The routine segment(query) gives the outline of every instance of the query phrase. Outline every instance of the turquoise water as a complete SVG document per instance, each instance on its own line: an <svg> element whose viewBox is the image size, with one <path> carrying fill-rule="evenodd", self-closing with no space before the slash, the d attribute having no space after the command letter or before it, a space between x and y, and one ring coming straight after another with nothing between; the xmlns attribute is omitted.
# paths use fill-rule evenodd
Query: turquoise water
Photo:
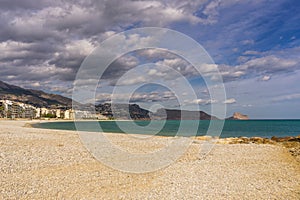
<svg viewBox="0 0 300 200"><path fill-rule="evenodd" d="M242 136L247 137L265 137L269 138L273 136L280 137L291 136L295 136L300 135L300 120L246 120L244 121L226 120L220 137L224 138L231 137L238 137ZM206 120L197 121L189 120L185 120L181 121L177 120L168 120L160 131L156 130L156 122L157 126L161 125L161 121L151 121L155 126L151 128L147 127L150 121L135 121L134 124L140 126L137 130L133 127L132 122L122 121L118 121L121 125L123 127L131 131L124 131L128 133L141 134L152 134L168 136L172 136L176 135L180 124L184 125L185 129L178 135L189 136L194 136L196 132L188 128L193 126L198 123L200 123L196 131L197 135L206 135L206 134L210 121ZM99 132L99 127L95 125L96 121L81 121L76 123L76 127L74 122L59 122L41 123L35 124L32 126L38 128L68 130L93 131ZM124 133L118 126L115 121L99 121L102 130L105 132ZM212 132L214 135L214 130Z"/></svg>

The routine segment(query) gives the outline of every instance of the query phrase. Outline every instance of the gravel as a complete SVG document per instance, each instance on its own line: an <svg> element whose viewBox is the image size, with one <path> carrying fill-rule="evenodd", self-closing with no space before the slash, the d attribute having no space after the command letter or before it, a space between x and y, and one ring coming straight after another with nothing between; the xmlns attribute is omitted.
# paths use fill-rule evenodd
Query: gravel
<svg viewBox="0 0 300 200"><path fill-rule="evenodd" d="M0 120L0 199L161 199L286 199L300 199L300 164L283 146L270 144L216 144L209 154L200 158L199 149L201 142L197 141L191 144L187 152L174 163L167 167L157 171L139 174L122 172L106 166L94 159L82 144L77 132L39 129L24 127L26 121L12 121ZM154 137L150 142L143 140L139 143L131 141L126 135L118 134L108 134L110 139L127 150L137 153L143 153L163 147L171 139L166 137Z"/></svg>

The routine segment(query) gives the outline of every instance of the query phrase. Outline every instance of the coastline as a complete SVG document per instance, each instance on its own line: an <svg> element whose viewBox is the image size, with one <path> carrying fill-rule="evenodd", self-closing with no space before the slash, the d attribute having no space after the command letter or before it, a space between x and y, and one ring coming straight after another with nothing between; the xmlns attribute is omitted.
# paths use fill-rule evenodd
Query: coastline
<svg viewBox="0 0 300 200"><path fill-rule="evenodd" d="M191 136L192 139L193 137L193 142L202 141L210 141L215 140L217 144L252 144L250 143L259 144L265 144L280 145L284 147L285 148L287 148L289 153L296 158L296 159L300 164L300 135L299 135L295 137L290 136L284 137L276 137L274 136L270 138L260 137L254 136L256 137L231 137L225 138L206 136ZM29 120L26 124L25 122L24 127L37 128L39 128L33 126L34 124L41 123L62 122L72 122L75 120L53 119L49 119L45 120ZM95 121L134 121L132 120L92 120ZM171 136L167 136L159 135L155 137L169 137ZM81 120L76 120L79 121L92 121L90 120L83 119ZM107 133L110 134L125 134L123 133ZM70 130L63 130L66 131L72 131ZM134 134L127 134L130 135L136 135ZM55 130L60 130L58 129L52 129ZM21 121L23 120L18 120Z"/></svg>
<svg viewBox="0 0 300 200"><path fill-rule="evenodd" d="M154 172L143 174L135 174L122 172L107 167L93 158L81 143L78 134L74 131L53 130L24 127L25 123L33 123L33 121L4 121L0 122L0 141L1 145L0 164L1 168L0 175L0 199L9 199L75 198L134 199L143 199L151 197L153 199L183 199L221 199L241 199L262 199L266 198L281 199L297 199L300 195L300 171L299 162L289 154L288 150L281 145L267 144L259 144L250 142L246 144L239 141L231 145L225 139L220 139L209 154L203 159L199 159L199 144L204 138L194 138L193 142L186 153L173 164L166 168ZM125 134L105 133L111 140L133 152L142 152L159 148L169 139L165 137L153 137L153 141L146 143L133 143Z"/></svg>

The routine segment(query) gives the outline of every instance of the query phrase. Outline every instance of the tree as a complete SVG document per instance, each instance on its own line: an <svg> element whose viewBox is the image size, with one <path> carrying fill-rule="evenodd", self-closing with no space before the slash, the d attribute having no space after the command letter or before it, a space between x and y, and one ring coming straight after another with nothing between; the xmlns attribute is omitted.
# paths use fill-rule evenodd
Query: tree
<svg viewBox="0 0 300 200"><path fill-rule="evenodd" d="M42 117L47 118L56 118L56 115L51 113L46 114L42 115Z"/></svg>
<svg viewBox="0 0 300 200"><path fill-rule="evenodd" d="M0 116L1 118L5 116L5 109L3 103L0 107Z"/></svg>

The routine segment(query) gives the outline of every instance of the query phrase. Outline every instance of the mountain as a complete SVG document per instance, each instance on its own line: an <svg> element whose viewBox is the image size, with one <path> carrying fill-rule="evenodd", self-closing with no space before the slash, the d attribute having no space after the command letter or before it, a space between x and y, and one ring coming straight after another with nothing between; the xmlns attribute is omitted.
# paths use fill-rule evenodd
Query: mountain
<svg viewBox="0 0 300 200"><path fill-rule="evenodd" d="M215 120L219 118L212 116L202 111L194 111L182 110L164 109L163 108L158 110L157 111L156 113L152 113L152 117L156 119L160 119L175 120L181 120L181 116L183 120Z"/></svg>
<svg viewBox="0 0 300 200"><path fill-rule="evenodd" d="M4 99L9 100L16 101L32 105L38 107L52 107L56 108L63 107L71 108L72 106L72 99L66 97L60 96L62 95L50 94L42 91L36 90L26 89L16 86L8 84L4 82L0 81L0 99Z"/></svg>
<svg viewBox="0 0 300 200"><path fill-rule="evenodd" d="M227 120L249 120L249 117L246 115L236 112L235 112L232 117L227 118Z"/></svg>
<svg viewBox="0 0 300 200"><path fill-rule="evenodd" d="M149 117L150 112L148 110L141 108L136 104L113 104L113 107L110 103L106 103L104 104L100 104L95 106L95 111L109 118L121 119L125 119L144 120L150 120L150 115ZM130 113L128 116L128 108ZM113 113L114 110L114 115Z"/></svg>
<svg viewBox="0 0 300 200"><path fill-rule="evenodd" d="M155 112L157 113L152 113L149 111L140 107L136 104L121 104L113 105L113 110L116 111L114 116L112 110L112 105L108 103L96 105L95 108L96 112L101 114L109 118L124 119L145 120L150 120L150 115L152 119L181 120L181 116L185 120L204 120L219 119L216 117L208 114L202 111L174 110L176 109L160 109ZM32 105L37 107L58 108L72 108L72 99L59 95L54 94L50 94L42 91L36 90L26 89L16 86L8 84L4 82L0 81L0 99L4 99L9 100L16 101ZM249 119L247 115L244 115L240 113L236 113L231 117L226 119L234 120ZM77 104L80 106L77 108L83 108L83 110L94 110L94 105L87 105ZM127 111L129 107L129 113L129 117Z"/></svg>
<svg viewBox="0 0 300 200"><path fill-rule="evenodd" d="M183 120L200 120L198 119L205 120L218 119L218 118L210 115L202 111L193 111L181 110L163 109L159 109L154 113L140 107L136 104L116 104L112 105L108 103L104 103L106 104L102 104L96 105L96 112L100 113L105 116L109 118L122 119L146 120L154 119L159 120L159 119L176 120L181 120L181 116ZM129 109L129 113L131 114L128 115L128 107ZM114 115L112 111L112 110L114 110Z"/></svg>

